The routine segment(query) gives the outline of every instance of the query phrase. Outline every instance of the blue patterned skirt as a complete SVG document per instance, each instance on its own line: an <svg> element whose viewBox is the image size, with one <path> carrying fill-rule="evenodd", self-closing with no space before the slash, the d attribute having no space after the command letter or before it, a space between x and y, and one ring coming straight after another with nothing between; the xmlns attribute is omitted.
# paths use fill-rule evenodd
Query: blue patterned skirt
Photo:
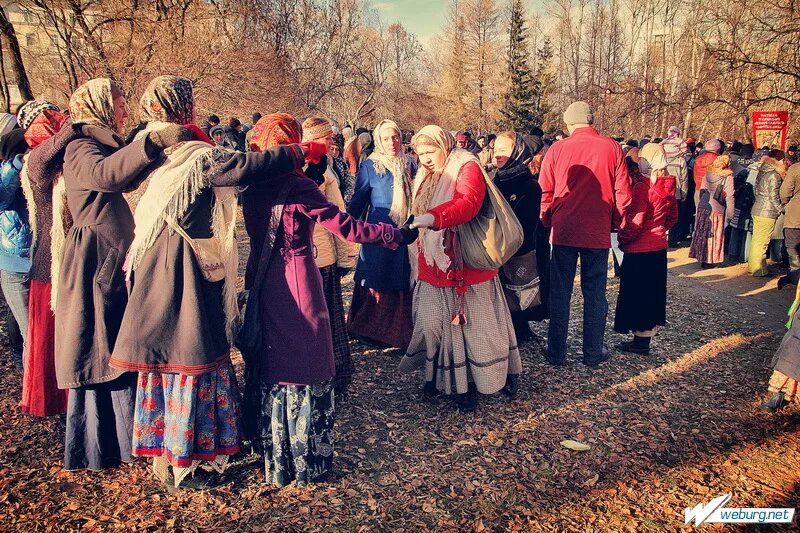
<svg viewBox="0 0 800 533"><path fill-rule="evenodd" d="M266 483L281 487L296 480L300 486L309 483L332 469L334 445L334 392L332 381L317 385L302 386L288 385L276 385L260 382L256 394L260 400L260 411L257 415L257 434L253 445L264 457Z"/></svg>
<svg viewBox="0 0 800 533"><path fill-rule="evenodd" d="M219 456L229 456L241 450L240 397L233 367L228 359L213 371L196 376L164 373L140 373L136 402L133 435L133 453L138 456L161 457L174 467L189 467L195 461L214 461Z"/></svg>

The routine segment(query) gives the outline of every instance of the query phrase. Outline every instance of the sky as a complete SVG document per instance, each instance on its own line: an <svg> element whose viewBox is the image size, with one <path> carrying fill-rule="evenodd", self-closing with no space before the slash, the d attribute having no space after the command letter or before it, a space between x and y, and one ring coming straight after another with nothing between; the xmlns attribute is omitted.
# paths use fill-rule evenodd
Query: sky
<svg viewBox="0 0 800 533"><path fill-rule="evenodd" d="M396 22L402 23L405 28L416 35L425 46L429 45L433 37L440 32L446 17L450 1L446 0L371 0L371 6L380 16L382 22L387 25ZM546 0L527 0L529 13L543 5ZM496 3L501 6L505 6L505 0L500 0Z"/></svg>

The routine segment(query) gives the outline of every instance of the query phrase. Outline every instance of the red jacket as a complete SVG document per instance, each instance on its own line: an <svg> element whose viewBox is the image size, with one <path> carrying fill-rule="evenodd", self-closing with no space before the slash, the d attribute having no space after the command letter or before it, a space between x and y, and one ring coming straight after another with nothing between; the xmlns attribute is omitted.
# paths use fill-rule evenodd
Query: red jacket
<svg viewBox="0 0 800 533"><path fill-rule="evenodd" d="M718 156L718 154L714 152L704 152L695 159L693 170L693 175L696 193L700 191L703 181L708 169L710 166Z"/></svg>
<svg viewBox="0 0 800 533"><path fill-rule="evenodd" d="M626 253L635 253L659 251L667 248L667 232L678 220L678 207L675 195L676 187L676 178L672 176L665 176L657 179L654 185L649 178L640 177L634 181L632 189L632 200L625 217L624 223L618 234L620 249Z"/></svg>
<svg viewBox="0 0 800 533"><path fill-rule="evenodd" d="M481 170L477 163L469 162L462 167L455 189L453 199L427 211L434 216L435 222L431 229L438 230L454 227L469 221L477 215L482 205L486 192L486 186L485 179ZM421 249L419 256L419 268L418 273L419 279L437 287L455 287L459 284L454 277L454 272L447 273L442 271L435 265L428 265ZM497 275L497 270L479 270L465 266L463 272L464 286L475 285L489 280ZM451 249L446 248L446 252L452 261L453 257Z"/></svg>
<svg viewBox="0 0 800 533"><path fill-rule="evenodd" d="M542 188L541 219L543 226L552 228L552 244L557 245L600 249L611 247L610 233L622 223L625 211L630 201L630 180L621 147L616 141L601 135L592 127L578 128L571 136L553 144L547 152L542 163L539 182Z"/></svg>

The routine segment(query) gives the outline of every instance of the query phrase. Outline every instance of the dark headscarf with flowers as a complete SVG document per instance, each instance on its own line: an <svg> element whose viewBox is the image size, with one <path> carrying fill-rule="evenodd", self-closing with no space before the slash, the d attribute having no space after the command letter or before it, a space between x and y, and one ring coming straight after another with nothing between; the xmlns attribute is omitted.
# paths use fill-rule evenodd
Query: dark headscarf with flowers
<svg viewBox="0 0 800 533"><path fill-rule="evenodd" d="M177 76L166 75L156 77L149 83L140 100L141 122L167 122L185 125L194 123L194 108L193 85L190 79Z"/></svg>
<svg viewBox="0 0 800 533"><path fill-rule="evenodd" d="M281 145L291 144L300 142L302 135L302 128L296 118L289 114L285 113L275 113L266 116L260 119L253 128L253 133L250 142L250 149L254 152L260 152L269 148Z"/></svg>

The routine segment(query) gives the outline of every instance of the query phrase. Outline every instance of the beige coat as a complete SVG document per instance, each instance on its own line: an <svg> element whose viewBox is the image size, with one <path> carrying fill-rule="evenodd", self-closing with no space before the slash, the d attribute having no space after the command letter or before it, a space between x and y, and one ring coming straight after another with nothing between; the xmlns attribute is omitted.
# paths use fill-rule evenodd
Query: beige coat
<svg viewBox="0 0 800 533"><path fill-rule="evenodd" d="M794 163L787 171L780 188L780 192L781 200L784 206L785 214L784 228L800 228L800 163Z"/></svg>
<svg viewBox="0 0 800 533"><path fill-rule="evenodd" d="M358 245L341 239L331 233L322 226L317 224L314 229L313 239L316 264L318 268L324 268L335 264L339 267L352 269L355 265L358 252ZM327 199L338 207L341 211L345 211L344 201L339 188L338 183L330 167L324 173L325 181L320 187Z"/></svg>

